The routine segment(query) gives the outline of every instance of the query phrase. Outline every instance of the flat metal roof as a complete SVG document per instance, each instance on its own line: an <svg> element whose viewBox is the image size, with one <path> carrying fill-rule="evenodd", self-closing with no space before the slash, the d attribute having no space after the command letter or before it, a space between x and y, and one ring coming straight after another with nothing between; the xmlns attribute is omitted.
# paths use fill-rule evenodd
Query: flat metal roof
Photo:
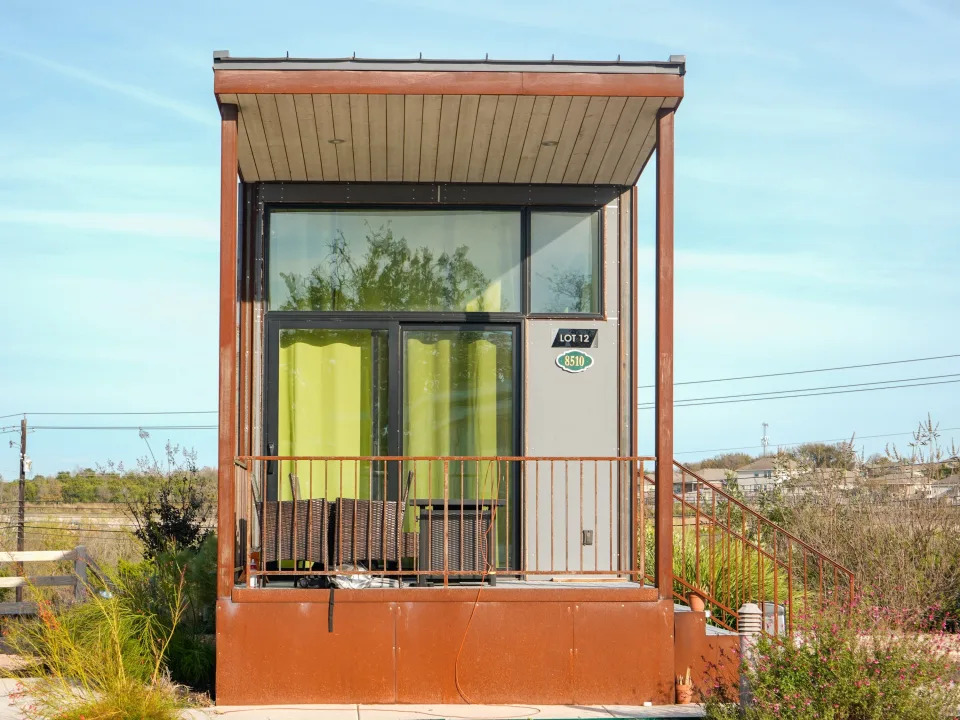
<svg viewBox="0 0 960 720"><path fill-rule="evenodd" d="M342 58L250 57L231 57L228 51L214 51L213 56L213 69L250 70L353 70L431 72L467 71L562 73L663 74L684 75L686 58L682 55L671 55L667 61L631 61L618 59L614 61L566 60L551 59L538 61L490 59L430 59L424 58L390 59L363 58L354 56Z"/></svg>

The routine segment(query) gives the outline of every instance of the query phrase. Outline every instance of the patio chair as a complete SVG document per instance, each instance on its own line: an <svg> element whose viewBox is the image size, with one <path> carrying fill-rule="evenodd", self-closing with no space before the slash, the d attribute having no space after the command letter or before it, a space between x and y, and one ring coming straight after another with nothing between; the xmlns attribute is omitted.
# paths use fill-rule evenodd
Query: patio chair
<svg viewBox="0 0 960 720"><path fill-rule="evenodd" d="M296 563L296 569L311 570L328 570L330 566L330 530L334 504L324 498L300 499L298 477L291 472L290 479L292 500L268 501L256 509L265 515L262 519L264 536L263 559L265 563L276 563L279 570L286 563Z"/></svg>
<svg viewBox="0 0 960 720"><path fill-rule="evenodd" d="M416 543L416 534L402 531L410 489L414 474L409 470L399 501L341 498L336 503L332 519L333 543L332 563L337 566L345 564L361 564L370 569L374 563L400 562L403 558L412 556Z"/></svg>

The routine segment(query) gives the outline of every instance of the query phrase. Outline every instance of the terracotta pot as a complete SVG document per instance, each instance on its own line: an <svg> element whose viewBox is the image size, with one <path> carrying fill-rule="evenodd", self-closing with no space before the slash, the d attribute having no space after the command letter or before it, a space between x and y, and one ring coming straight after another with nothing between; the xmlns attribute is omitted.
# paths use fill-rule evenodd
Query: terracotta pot
<svg viewBox="0 0 960 720"><path fill-rule="evenodd" d="M687 596L687 600L691 611L698 612L705 612L705 601L704 596L696 592L690 592Z"/></svg>
<svg viewBox="0 0 960 720"><path fill-rule="evenodd" d="M676 700L678 704L689 704L693 703L693 688L692 684L688 685L680 684L676 684Z"/></svg>

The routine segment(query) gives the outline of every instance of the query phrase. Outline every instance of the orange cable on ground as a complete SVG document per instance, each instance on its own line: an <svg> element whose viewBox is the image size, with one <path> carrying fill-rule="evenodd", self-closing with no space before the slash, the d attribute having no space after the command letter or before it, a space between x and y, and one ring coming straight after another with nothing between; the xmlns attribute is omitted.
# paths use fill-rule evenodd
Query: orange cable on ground
<svg viewBox="0 0 960 720"><path fill-rule="evenodd" d="M496 525L499 494L500 479L498 471L492 498L491 522L484 534L484 541L482 545L483 559L478 590L469 618L462 637L455 661L455 683L459 696L468 704L473 704L466 695L460 683L459 673L461 656L464 648L466 639L478 606L484 584L487 574L488 560L486 553L489 542L489 534ZM494 462L499 463L499 459Z"/></svg>

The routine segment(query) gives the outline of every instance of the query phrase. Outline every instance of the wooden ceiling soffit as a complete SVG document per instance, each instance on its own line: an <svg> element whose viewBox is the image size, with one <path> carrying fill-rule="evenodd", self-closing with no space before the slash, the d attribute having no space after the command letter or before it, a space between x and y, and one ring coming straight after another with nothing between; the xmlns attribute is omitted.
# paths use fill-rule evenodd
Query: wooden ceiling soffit
<svg viewBox="0 0 960 720"><path fill-rule="evenodd" d="M655 121L659 110L676 108L682 96L682 77L663 74L517 73L483 72L275 71L219 70L215 73L219 102L238 106L238 161L241 177L248 182L406 182L603 185L633 185L651 155L656 141Z"/></svg>

